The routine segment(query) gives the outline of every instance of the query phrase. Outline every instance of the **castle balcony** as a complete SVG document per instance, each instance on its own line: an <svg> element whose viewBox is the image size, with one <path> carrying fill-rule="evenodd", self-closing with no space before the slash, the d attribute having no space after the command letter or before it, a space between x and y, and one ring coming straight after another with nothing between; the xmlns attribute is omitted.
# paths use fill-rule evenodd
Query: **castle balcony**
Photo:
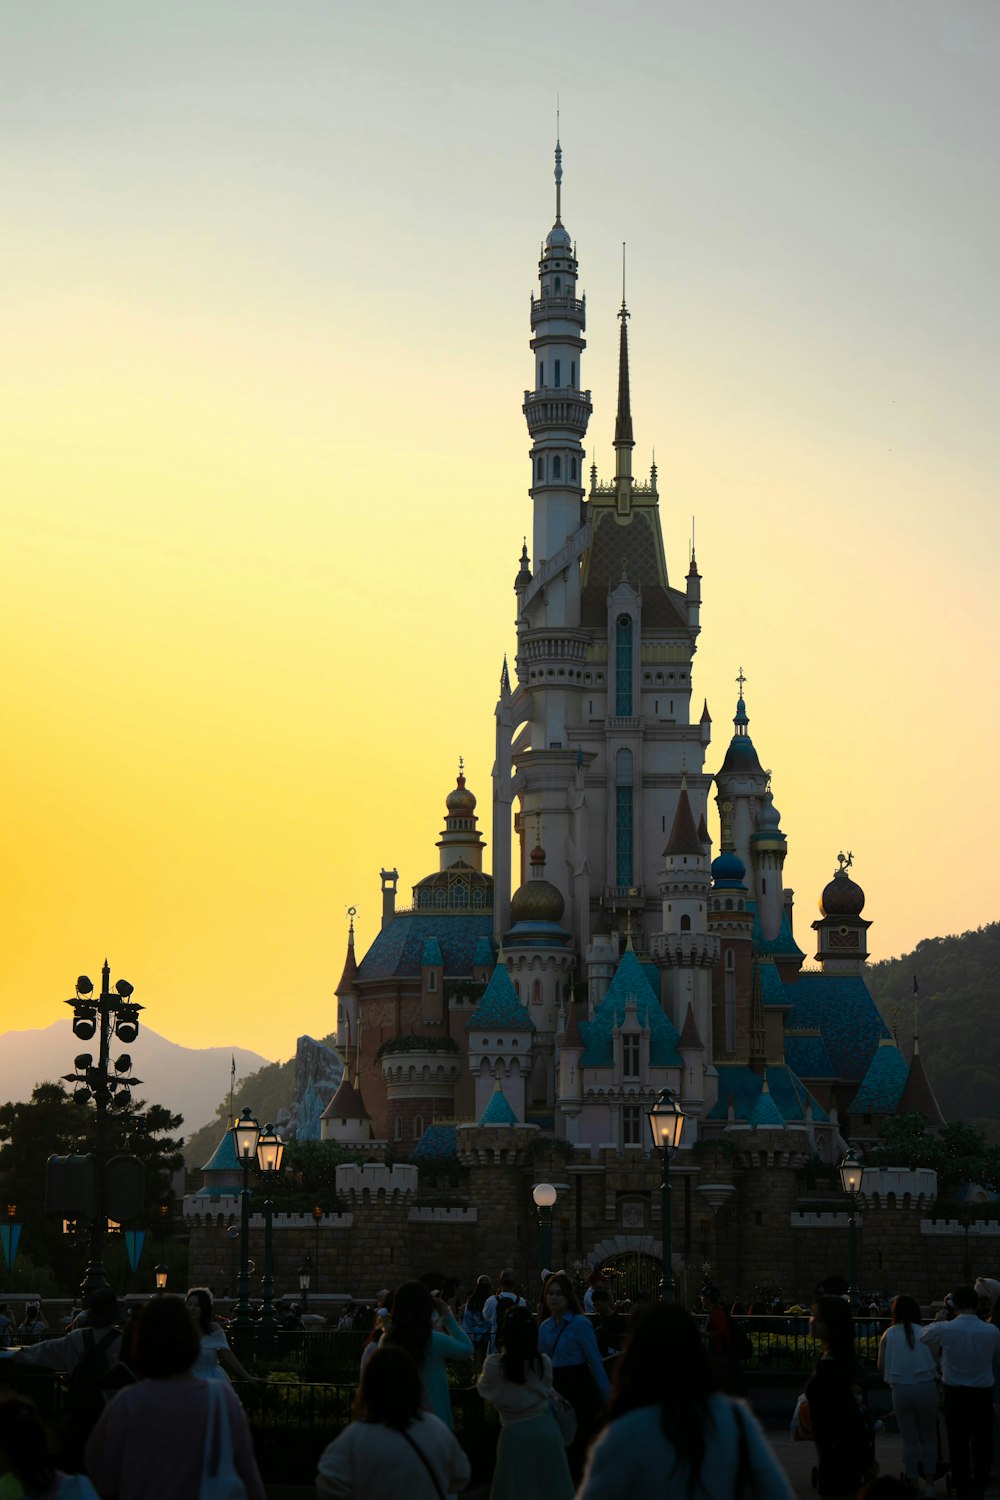
<svg viewBox="0 0 1000 1500"><path fill-rule="evenodd" d="M531 327L534 331L538 325L550 321L562 321L576 324L581 331L586 327L586 300L553 295L546 295L531 301Z"/></svg>
<svg viewBox="0 0 1000 1500"><path fill-rule="evenodd" d="M592 410L591 394L589 390L578 391L568 387L543 387L532 391L526 390L522 409L525 415L530 435L533 439L551 432L568 432L582 440L586 433Z"/></svg>
<svg viewBox="0 0 1000 1500"><path fill-rule="evenodd" d="M583 669L585 663L588 637L581 632L565 629L542 628L537 631L524 632L520 638L518 658L519 674L531 683L537 683L543 680L550 685L582 687Z"/></svg>
<svg viewBox="0 0 1000 1500"><path fill-rule="evenodd" d="M645 906L645 892L642 886L609 886L605 887L603 904L606 909L612 911L643 911Z"/></svg>
<svg viewBox="0 0 1000 1500"><path fill-rule="evenodd" d="M720 940L715 934L673 933L658 933L650 936L650 952L655 961L662 967L695 967L710 968L717 962L720 950Z"/></svg>

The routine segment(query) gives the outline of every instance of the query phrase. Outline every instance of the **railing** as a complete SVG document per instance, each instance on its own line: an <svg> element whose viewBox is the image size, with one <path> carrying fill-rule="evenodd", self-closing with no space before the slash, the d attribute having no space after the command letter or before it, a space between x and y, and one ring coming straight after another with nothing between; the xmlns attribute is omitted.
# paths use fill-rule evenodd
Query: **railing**
<svg viewBox="0 0 1000 1500"><path fill-rule="evenodd" d="M780 1373L810 1369L819 1357L821 1349L810 1328L808 1314L795 1315L777 1314L773 1316L750 1316L733 1319L733 1323L747 1333L754 1351L740 1362L745 1373ZM875 1370L879 1340L890 1320L879 1317L858 1315L854 1324L856 1348L859 1360L866 1369Z"/></svg>
<svg viewBox="0 0 1000 1500"><path fill-rule="evenodd" d="M531 298L531 326L535 327L537 323L552 318L562 317L585 324L586 300L557 296L545 296L541 298Z"/></svg>

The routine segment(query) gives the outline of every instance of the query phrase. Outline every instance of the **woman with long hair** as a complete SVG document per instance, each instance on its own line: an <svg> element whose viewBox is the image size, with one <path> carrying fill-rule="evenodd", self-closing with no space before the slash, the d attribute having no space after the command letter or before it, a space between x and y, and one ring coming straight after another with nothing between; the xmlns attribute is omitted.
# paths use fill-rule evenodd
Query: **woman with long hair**
<svg viewBox="0 0 1000 1500"><path fill-rule="evenodd" d="M402 1284L397 1290L393 1299L389 1327L383 1335L380 1347L400 1348L411 1357L419 1372L423 1386L425 1407L436 1414L450 1429L453 1425L446 1361L470 1359L473 1353L472 1341L459 1325L450 1307L440 1297L434 1298L424 1283L415 1281ZM436 1312L438 1327L433 1326Z"/></svg>
<svg viewBox="0 0 1000 1500"><path fill-rule="evenodd" d="M0 1496L16 1496L28 1500L57 1500L61 1496L68 1500L96 1500L96 1493L85 1476L61 1474L50 1459L46 1433L33 1402L11 1391L2 1391L0 1395Z"/></svg>
<svg viewBox="0 0 1000 1500"><path fill-rule="evenodd" d="M561 1436L548 1405L553 1383L551 1359L538 1351L538 1328L529 1309L512 1306L507 1310L497 1335L502 1349L487 1357L478 1384L479 1394L498 1408L501 1427L490 1500L572 1500L574 1488Z"/></svg>
<svg viewBox="0 0 1000 1500"><path fill-rule="evenodd" d="M243 1410L228 1381L200 1379L192 1373L201 1342L193 1319L181 1297L159 1296L145 1305L136 1328L135 1361L138 1382L123 1389L105 1409L86 1445L86 1469L101 1495L114 1495L119 1500L189 1500L200 1493L208 1459L217 1452L221 1473L227 1456L246 1500L265 1500L265 1490L256 1464L249 1426Z"/></svg>
<svg viewBox="0 0 1000 1500"><path fill-rule="evenodd" d="M817 1489L823 1500L852 1500L873 1467L873 1436L863 1401L854 1337L853 1320L848 1303L837 1296L822 1296L813 1304L812 1329L822 1351L805 1389L813 1435L818 1454Z"/></svg>
<svg viewBox="0 0 1000 1500"><path fill-rule="evenodd" d="M938 1458L936 1425L938 1412L937 1364L929 1346L918 1338L921 1321L920 1306L914 1298L900 1294L892 1303L892 1321L881 1337L878 1352L878 1369L891 1389L893 1410L897 1418L902 1443L904 1472L907 1480L916 1486L919 1476L919 1456L923 1462L927 1496L933 1497Z"/></svg>
<svg viewBox="0 0 1000 1500"><path fill-rule="evenodd" d="M793 1493L756 1420L745 1405L719 1392L716 1378L694 1317L676 1304L660 1302L643 1310L635 1319L616 1368L608 1425L592 1446L578 1500L730 1500L745 1493L777 1500L792 1500Z"/></svg>
<svg viewBox="0 0 1000 1500"><path fill-rule="evenodd" d="M473 1342L474 1354L474 1362L477 1373L481 1370L488 1347L490 1335L490 1324L484 1313L484 1305L493 1292L492 1281L487 1275L480 1275L463 1311L461 1321L463 1329Z"/></svg>
<svg viewBox="0 0 1000 1500"><path fill-rule="evenodd" d="M539 1350L551 1360L554 1388L573 1406L577 1420L577 1434L567 1450L567 1458L574 1481L579 1479L587 1446L598 1425L602 1410L611 1394L610 1382L602 1361L593 1326L583 1313L572 1280L561 1270L548 1277L544 1285L539 1308L540 1325L538 1340Z"/></svg>
<svg viewBox="0 0 1000 1500"><path fill-rule="evenodd" d="M418 1369L411 1358L400 1348L384 1346L376 1350L365 1367L353 1411L354 1421L326 1448L319 1461L315 1490L322 1500L411 1500L434 1500L465 1487L471 1473L470 1463L452 1432L440 1419L422 1408L424 1394Z"/></svg>
<svg viewBox="0 0 1000 1500"><path fill-rule="evenodd" d="M204 1287L193 1287L187 1292L186 1305L197 1330L200 1342L198 1356L193 1367L193 1373L200 1378L229 1381L232 1375L237 1379L250 1382L254 1379L230 1348L225 1331L214 1318L212 1294Z"/></svg>

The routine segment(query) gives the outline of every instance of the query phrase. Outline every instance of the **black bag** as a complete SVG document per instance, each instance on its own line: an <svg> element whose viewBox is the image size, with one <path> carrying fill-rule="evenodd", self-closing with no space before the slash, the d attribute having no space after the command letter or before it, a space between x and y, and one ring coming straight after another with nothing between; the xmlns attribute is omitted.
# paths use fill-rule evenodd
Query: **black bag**
<svg viewBox="0 0 1000 1500"><path fill-rule="evenodd" d="M95 1329L83 1329L84 1353L66 1378L66 1422L60 1462L62 1467L73 1472L81 1467L84 1447L109 1398L100 1388L112 1365L110 1351L121 1335L118 1327L112 1326L98 1339Z"/></svg>

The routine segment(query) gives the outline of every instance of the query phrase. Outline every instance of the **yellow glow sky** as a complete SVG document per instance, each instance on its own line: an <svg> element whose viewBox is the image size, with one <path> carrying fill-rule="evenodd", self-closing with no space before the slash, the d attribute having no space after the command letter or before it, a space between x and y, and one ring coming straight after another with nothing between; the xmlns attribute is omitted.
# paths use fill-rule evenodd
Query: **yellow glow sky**
<svg viewBox="0 0 1000 1500"><path fill-rule="evenodd" d="M246 0L161 6L16 0L6 9L1 60L0 463L4 931L0 1029L48 1025L79 972L126 974L155 1029L190 1046L236 1042L276 1057L333 1028L348 903L357 903L360 947L378 930L380 865L397 864L403 893L434 866L444 798L462 752L488 837L494 698L503 653L513 645L513 575L530 516L522 390L532 377L527 301L552 213L553 98L561 92L566 226L576 236L590 315L584 373L595 400L589 443L605 476L610 467L621 240L628 240L637 470L657 447L669 568L679 582L694 513L705 604L695 683L716 720L709 769L723 757L742 662L753 736L783 816L802 947L839 848L853 848L875 957L997 918L997 533L1000 211L1000 17L993 1L861 0L836 6L769 0L558 6Z"/></svg>

